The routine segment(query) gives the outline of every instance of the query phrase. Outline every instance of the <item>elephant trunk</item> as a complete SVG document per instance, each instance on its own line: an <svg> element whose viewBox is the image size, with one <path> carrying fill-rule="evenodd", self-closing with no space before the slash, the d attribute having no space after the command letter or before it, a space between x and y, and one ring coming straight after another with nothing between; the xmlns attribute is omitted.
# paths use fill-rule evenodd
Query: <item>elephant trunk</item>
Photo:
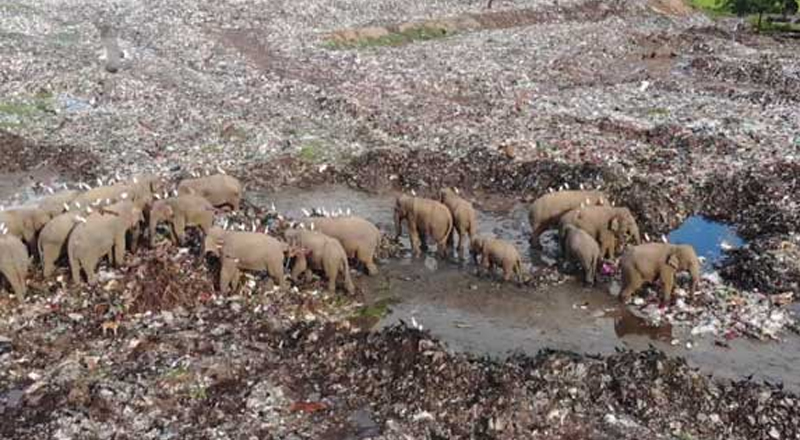
<svg viewBox="0 0 800 440"><path fill-rule="evenodd" d="M699 262L695 260L691 264L689 271L692 279L690 289L690 295L694 295L698 287L700 279L699 272L700 272L699 267Z"/></svg>

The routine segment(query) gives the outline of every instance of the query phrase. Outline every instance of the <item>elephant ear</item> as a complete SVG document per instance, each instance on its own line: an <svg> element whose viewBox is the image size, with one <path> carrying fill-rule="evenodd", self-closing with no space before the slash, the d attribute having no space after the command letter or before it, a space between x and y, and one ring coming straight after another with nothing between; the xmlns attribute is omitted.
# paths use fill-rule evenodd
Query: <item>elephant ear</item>
<svg viewBox="0 0 800 440"><path fill-rule="evenodd" d="M668 256L667 260L667 264L677 270L679 267L680 262L678 256L673 253Z"/></svg>
<svg viewBox="0 0 800 440"><path fill-rule="evenodd" d="M609 225L609 230L613 231L614 233L618 232L620 227L619 220L617 217L614 217L610 220Z"/></svg>

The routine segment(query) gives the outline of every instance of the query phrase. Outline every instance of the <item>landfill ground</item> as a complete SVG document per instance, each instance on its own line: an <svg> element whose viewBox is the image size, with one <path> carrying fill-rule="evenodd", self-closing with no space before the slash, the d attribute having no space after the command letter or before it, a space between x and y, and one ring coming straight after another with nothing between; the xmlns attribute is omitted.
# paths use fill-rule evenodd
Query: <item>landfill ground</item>
<svg viewBox="0 0 800 440"><path fill-rule="evenodd" d="M428 196L443 185L455 185L477 204L489 229L524 242L528 223L512 220L521 206L553 187L603 187L617 203L631 207L643 231L655 241L694 214L733 225L747 245L731 251L695 297L683 295L672 309L658 309L654 293L624 311L613 305L610 275L596 291L586 291L537 253L525 256L530 278L522 288L476 278L470 266L407 258L407 242L384 241L380 276L370 280L354 271L357 295L323 293L320 282L281 291L252 276L236 294L220 297L213 284L216 262L199 257L198 242L180 250L164 242L128 255L121 269L104 268L97 286L73 286L65 269L46 281L36 265L25 301L0 292L0 439L365 439L800 439L800 372L791 371L800 336L793 315L800 292L800 110L800 40L784 34L756 35L734 18L711 19L676 0L590 1L483 1L360 0L79 2L6 0L0 6L0 205L28 204L50 187L154 171L173 181L220 167L247 184L246 209L229 217L237 224L272 223L271 201L288 217L313 203L350 204L391 236L390 206L371 203L411 189ZM620 335L619 350L586 350L561 328L605 310L621 315L646 342L632 345ZM541 338L520 353L500 355L485 334L524 335L526 327ZM445 308L456 321L448 328L419 314L429 304ZM544 306L562 307L545 325L521 315L529 308L546 316ZM745 375L735 365L761 362L764 370ZM342 201L326 191L335 186L340 194L367 194ZM439 291L417 291L429 275Z"/></svg>

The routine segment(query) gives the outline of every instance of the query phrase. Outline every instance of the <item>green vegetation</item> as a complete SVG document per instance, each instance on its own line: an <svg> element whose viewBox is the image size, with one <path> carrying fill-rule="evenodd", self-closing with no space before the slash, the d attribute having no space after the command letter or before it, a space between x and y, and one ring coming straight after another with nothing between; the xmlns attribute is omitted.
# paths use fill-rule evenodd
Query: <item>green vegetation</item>
<svg viewBox="0 0 800 440"><path fill-rule="evenodd" d="M327 48L333 49L369 48L374 47L397 46L411 43L417 41L426 41L446 37L452 33L443 27L431 25L420 25L405 30L401 32L389 32L388 34L376 37L360 36L353 40L347 40L333 39L329 40L324 44Z"/></svg>
<svg viewBox="0 0 800 440"><path fill-rule="evenodd" d="M382 318L388 314L391 306L400 302L396 297L385 297L369 305L366 305L360 308L357 312L357 317L368 318L375 318L379 319Z"/></svg>
<svg viewBox="0 0 800 440"><path fill-rule="evenodd" d="M303 160L310 163L317 163L323 160L324 152L324 143L320 140L313 140L307 142L301 146L298 156Z"/></svg>
<svg viewBox="0 0 800 440"><path fill-rule="evenodd" d="M651 108L647 110L648 117L649 116L668 116L670 113L669 109L665 108L657 107L653 108Z"/></svg>
<svg viewBox="0 0 800 440"><path fill-rule="evenodd" d="M736 15L742 17L748 16L748 22L759 31L798 31L798 26L787 23L765 23L763 19L764 14L795 14L800 6L797 0L690 0L691 5L696 8L705 12L711 16L725 16Z"/></svg>

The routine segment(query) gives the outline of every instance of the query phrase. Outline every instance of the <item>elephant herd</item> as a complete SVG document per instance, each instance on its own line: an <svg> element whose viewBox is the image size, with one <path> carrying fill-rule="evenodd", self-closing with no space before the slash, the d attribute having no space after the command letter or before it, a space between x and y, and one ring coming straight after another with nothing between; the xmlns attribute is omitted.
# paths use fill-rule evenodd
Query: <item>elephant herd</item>
<svg viewBox="0 0 800 440"><path fill-rule="evenodd" d="M348 293L355 291L350 274L351 262L361 267L370 276L378 273L375 257L381 242L381 234L377 227L367 220L349 213L331 216L314 216L306 212L306 218L289 224L281 216L282 239L264 232L234 231L215 224L216 214L225 208L239 210L244 188L234 177L221 173L180 181L171 196L164 192L167 183L160 177L145 175L81 191L67 190L50 195L34 206L0 211L0 271L18 297L25 296L31 254L38 255L45 278L52 275L61 256L67 256L73 282L81 284L83 273L89 283L95 283L98 263L105 257L114 266L122 265L126 249L135 252L141 235L146 233L151 247L156 244L157 226L166 222L169 239L176 245L184 244L187 227L193 227L203 234L203 252L216 256L220 262L219 288L222 294L238 288L242 271L266 272L275 284L285 286L285 268L289 268L292 281L308 280L316 271L325 277L329 292L335 291L339 280ZM661 281L665 299L669 300L677 271L690 271L693 291L698 283L699 262L692 246L642 242L637 224L629 209L611 205L607 196L599 191L565 190L548 193L538 198L528 209L532 231L531 246L538 247L540 234L549 228L558 227L560 244L567 259L579 263L583 269L585 282L594 284L597 269L604 258L614 259L620 252L623 283L621 299L626 302L644 283ZM394 207L395 239L399 238L405 222L414 256L419 257L432 239L440 257L446 258L455 246L459 259L463 260L467 245L472 261L481 269L493 272L497 266L502 268L504 280L524 280L520 254L511 242L477 234L477 216L472 204L461 196L455 187L440 190L436 199L403 194L396 198Z"/></svg>

